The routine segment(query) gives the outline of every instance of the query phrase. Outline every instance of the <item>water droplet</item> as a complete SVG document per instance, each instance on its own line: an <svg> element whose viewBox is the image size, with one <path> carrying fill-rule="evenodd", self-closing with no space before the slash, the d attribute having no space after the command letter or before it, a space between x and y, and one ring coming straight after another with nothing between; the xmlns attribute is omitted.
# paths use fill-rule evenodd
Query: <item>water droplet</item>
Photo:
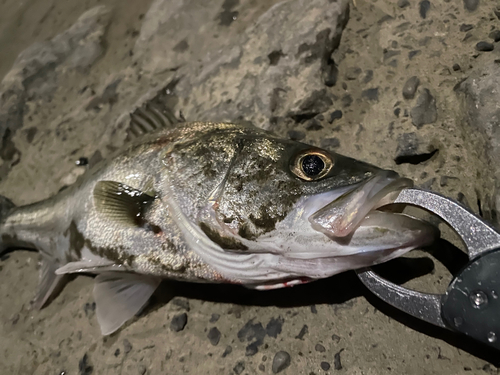
<svg viewBox="0 0 500 375"><path fill-rule="evenodd" d="M454 323L456 327L460 327L463 323L463 318L459 317L455 317L454 319Z"/></svg>
<svg viewBox="0 0 500 375"><path fill-rule="evenodd" d="M493 332L489 332L487 336L488 341L491 343L492 343L496 342L497 338L496 334Z"/></svg>
<svg viewBox="0 0 500 375"><path fill-rule="evenodd" d="M496 291L491 291L491 296L492 294L493 299L498 299L498 295Z"/></svg>
<svg viewBox="0 0 500 375"><path fill-rule="evenodd" d="M481 309L486 307L488 303L488 299L486 294L482 291L478 290L477 291L473 291L469 296L471 303L474 308Z"/></svg>

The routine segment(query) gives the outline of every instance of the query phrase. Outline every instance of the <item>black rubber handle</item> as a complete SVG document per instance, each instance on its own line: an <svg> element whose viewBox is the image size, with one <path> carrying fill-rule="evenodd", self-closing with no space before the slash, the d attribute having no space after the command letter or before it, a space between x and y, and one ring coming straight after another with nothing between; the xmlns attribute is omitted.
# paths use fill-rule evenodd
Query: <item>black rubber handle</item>
<svg viewBox="0 0 500 375"><path fill-rule="evenodd" d="M469 263L455 278L451 283L442 299L442 317L446 324L453 329L500 350L500 248L480 256Z"/></svg>

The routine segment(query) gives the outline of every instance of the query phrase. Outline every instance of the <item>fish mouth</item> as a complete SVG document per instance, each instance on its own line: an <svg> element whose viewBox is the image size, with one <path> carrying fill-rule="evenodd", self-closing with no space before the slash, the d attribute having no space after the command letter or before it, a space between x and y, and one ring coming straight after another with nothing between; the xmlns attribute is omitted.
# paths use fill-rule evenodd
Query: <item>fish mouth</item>
<svg viewBox="0 0 500 375"><path fill-rule="evenodd" d="M310 215L308 219L312 228L336 240L346 239L368 228L378 228L379 232L391 231L392 237L397 247L414 247L426 245L432 242L438 233L435 227L419 219L401 213L380 211L379 208L393 203L404 188L413 187L413 182L409 179L400 177L395 171L384 171L375 175L365 182L335 199ZM387 249L387 245L379 247Z"/></svg>

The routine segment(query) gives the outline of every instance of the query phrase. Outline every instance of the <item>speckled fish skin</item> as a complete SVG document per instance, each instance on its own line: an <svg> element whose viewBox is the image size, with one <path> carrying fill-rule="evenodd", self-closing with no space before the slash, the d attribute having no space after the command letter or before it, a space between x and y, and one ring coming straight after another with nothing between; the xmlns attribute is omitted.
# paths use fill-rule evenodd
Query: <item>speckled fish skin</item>
<svg viewBox="0 0 500 375"><path fill-rule="evenodd" d="M413 228L413 221L404 227L411 231L411 239L372 251L363 248L363 239L382 238L385 232L361 225L356 231L363 235L351 237L351 248L327 233L312 229L306 217L346 192L378 177L386 185L392 181L404 181L393 172L385 171L365 163L304 144L280 138L252 126L232 124L194 122L142 137L92 168L73 185L52 198L28 206L12 208L0 221L0 232L3 248L21 247L38 249L42 255L42 281L35 302L41 308L64 274L83 272L97 274L96 285L106 285L106 295L115 293L108 287L126 274L145 275L149 296L157 285L155 279L166 278L203 282L228 282L245 284L263 289L286 286L332 275L339 272L384 261L428 241L422 238L428 233L428 226ZM297 155L321 155L326 175L309 181L295 171ZM123 322L106 325L106 313L97 303L102 333L107 334L118 328ZM96 300L103 290L94 289ZM115 275L107 278L101 275Z"/></svg>

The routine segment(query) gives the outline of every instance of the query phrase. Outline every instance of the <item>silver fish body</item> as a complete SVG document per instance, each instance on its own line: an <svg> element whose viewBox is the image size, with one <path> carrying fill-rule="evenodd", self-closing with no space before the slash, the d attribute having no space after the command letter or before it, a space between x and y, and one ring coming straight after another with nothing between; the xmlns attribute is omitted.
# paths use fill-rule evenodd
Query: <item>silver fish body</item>
<svg viewBox="0 0 500 375"><path fill-rule="evenodd" d="M161 131L138 139L91 169L76 183L52 198L31 205L0 210L0 248L30 248L39 250L42 255L41 282L35 301L36 307L42 307L55 289L63 283L64 275L83 272L97 275L94 289L99 323L103 334L112 333L143 307L163 277L198 282L229 282L265 289L294 285L385 261L432 240L437 232L430 225L401 214L378 211L378 207L391 202L402 188L411 185L410 181L399 177L396 173L304 144L280 138L252 126L232 124L196 122ZM162 117L150 113L149 117L162 122Z"/></svg>

